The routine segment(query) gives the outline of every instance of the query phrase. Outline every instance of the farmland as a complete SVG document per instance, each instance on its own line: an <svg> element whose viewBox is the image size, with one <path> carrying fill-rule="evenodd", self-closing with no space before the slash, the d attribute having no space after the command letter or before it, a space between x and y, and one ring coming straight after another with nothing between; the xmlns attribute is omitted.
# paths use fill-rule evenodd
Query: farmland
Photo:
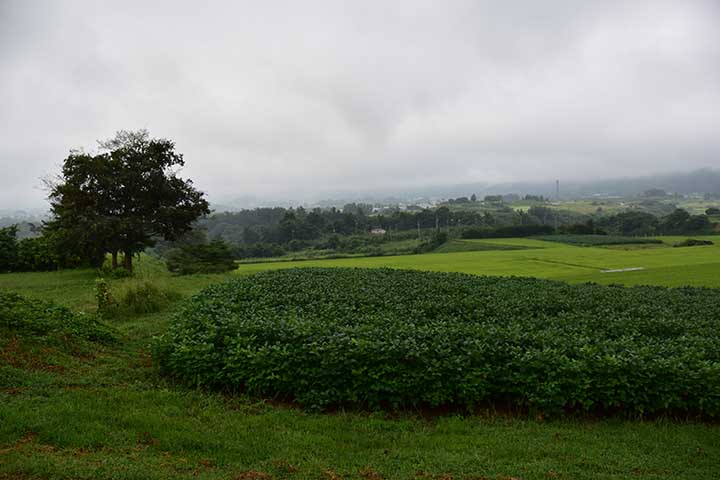
<svg viewBox="0 0 720 480"><path fill-rule="evenodd" d="M188 387L158 373L152 354L153 338L170 330L172 313L186 299L207 287L260 271L297 266L346 266L385 267L479 274L533 276L572 282L718 286L718 245L672 249L681 238L662 238L668 245L649 248L588 247L526 239L473 240L444 245L449 253L243 265L230 274L171 276L158 261L145 255L137 261L135 278L107 279L110 291L117 296L146 280L182 298L161 311L109 318L116 343L92 343L65 331L35 336L22 325L0 328L0 478L205 478L209 479L412 478L474 478L701 479L712 478L720 468L720 436L716 425L673 415L641 420L621 415L608 419L579 415L567 417L488 409L472 414L411 409L371 413L350 408L319 414L269 398ZM96 310L95 270L70 270L57 272L0 274L0 289L93 314ZM640 267L646 270L603 274L599 270Z"/></svg>
<svg viewBox="0 0 720 480"><path fill-rule="evenodd" d="M592 282L607 284L680 286L685 285L720 287L720 241L710 246L683 248L671 248L671 244L682 241L686 237L661 237L663 245L650 248L640 248L636 245L609 248L579 246L529 239L455 240L457 252L387 257L375 257L241 265L237 271L242 274L281 268L304 267L350 267L373 268L381 267L465 273L483 275L529 276L575 283ZM476 245L483 247L498 246L497 250L466 251ZM617 270L639 267L643 270L607 273L601 270ZM446 250L452 250L452 246L446 246ZM517 248L511 250L502 247Z"/></svg>
<svg viewBox="0 0 720 480"><path fill-rule="evenodd" d="M202 385L283 398L315 409L343 405L401 407L462 405L471 410L482 404L506 404L551 414L567 409L653 413L679 411L720 417L720 359L715 352L720 348L720 307L714 290L649 287L622 288L593 285L574 285L537 279L475 276L410 270L317 268L274 271L210 287L194 297L176 316L169 332L161 338L155 357L162 368L190 385Z"/></svg>

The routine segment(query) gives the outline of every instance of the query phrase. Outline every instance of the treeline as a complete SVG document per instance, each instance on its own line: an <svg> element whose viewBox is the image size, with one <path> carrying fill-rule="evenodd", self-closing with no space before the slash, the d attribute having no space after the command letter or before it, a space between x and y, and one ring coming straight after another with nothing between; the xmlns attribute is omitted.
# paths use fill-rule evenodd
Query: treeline
<svg viewBox="0 0 720 480"><path fill-rule="evenodd" d="M668 235L703 234L713 233L713 225L707 214L693 215L682 209L676 209L672 214L660 218L644 212L625 212L614 215L595 218L591 218L582 223L566 223L555 226L546 221L539 224L518 225L495 228L473 228L465 229L460 236L464 238L501 238L524 237L539 235L559 234L578 235L604 235L637 236Z"/></svg>
<svg viewBox="0 0 720 480"><path fill-rule="evenodd" d="M416 211L398 211L390 213L374 214L358 205L350 204L340 209L335 208L307 210L301 207L294 209L272 208L261 208L236 212L217 213L200 221L198 225L207 231L209 238L221 238L229 243L246 245L263 244L287 245L293 242L317 242L333 235L343 236L364 235L374 229L381 229L390 234L431 229L455 229L459 227L483 227L490 228L523 224L565 224L580 221L584 216L540 206L531 207L528 212L516 211L510 208L499 208L492 213L462 210L453 211L446 207Z"/></svg>
<svg viewBox="0 0 720 480"><path fill-rule="evenodd" d="M692 234L711 233L713 226L708 215L692 215L678 208L668 215L658 217L646 212L638 211L625 212L614 215L586 215L541 205L532 206L526 212L503 207L490 213L467 210L454 211L444 206L438 208L369 215L370 205L349 204L341 209L307 209L262 208L232 213L215 214L198 222L206 230L209 238L220 238L229 243L236 258L276 257L306 249L329 250L345 253L378 254L379 246L386 242L414 238L427 239L432 232L445 231L467 238L520 237L553 234L603 234L629 236L643 236L669 234ZM373 229L381 234L368 235Z"/></svg>
<svg viewBox="0 0 720 480"><path fill-rule="evenodd" d="M50 232L46 232L42 235L37 237L18 239L17 234L18 230L16 224L0 229L0 272L43 271L48 271L66 268L76 268L82 266L96 266L100 260L76 253L71 253L66 249L62 248L61 243L57 237Z"/></svg>

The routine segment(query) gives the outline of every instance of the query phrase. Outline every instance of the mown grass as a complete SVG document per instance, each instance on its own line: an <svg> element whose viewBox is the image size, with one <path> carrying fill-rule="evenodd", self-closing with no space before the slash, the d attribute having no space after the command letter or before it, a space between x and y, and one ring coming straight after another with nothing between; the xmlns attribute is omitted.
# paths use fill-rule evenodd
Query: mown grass
<svg viewBox="0 0 720 480"><path fill-rule="evenodd" d="M489 412L467 417L449 416L429 417L416 413L384 414L345 412L314 414L292 407L237 396L232 397L179 387L157 375L148 352L152 337L166 330L173 305L160 313L122 316L109 322L120 332L118 345L96 345L91 352L77 352L5 336L0 339L0 362L5 366L14 361L12 384L0 387L0 478L162 479L169 478L234 479L386 478L523 479L714 479L720 469L720 433L719 426L667 419L644 421L581 419L552 420ZM0 287L90 312L94 311L94 271L80 271L0 275ZM149 280L186 297L208 284L224 280L228 275L173 277L149 259L138 262L138 278L108 281L114 293L132 283ZM533 252L470 252L474 255L503 255ZM696 249L662 249L667 252Z"/></svg>

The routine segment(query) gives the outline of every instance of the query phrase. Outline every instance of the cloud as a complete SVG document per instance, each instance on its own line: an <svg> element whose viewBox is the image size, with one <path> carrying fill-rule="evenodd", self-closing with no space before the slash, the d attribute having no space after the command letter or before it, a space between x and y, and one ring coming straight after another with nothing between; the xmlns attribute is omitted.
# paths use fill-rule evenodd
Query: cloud
<svg viewBox="0 0 720 480"><path fill-rule="evenodd" d="M720 165L720 8L715 1L503 1L409 1L211 2L202 5L179 2L124 2L120 8L97 2L3 2L0 7L0 189L0 207L41 203L40 177L55 172L70 147L91 147L120 129L148 128L153 135L174 139L187 161L185 173L216 200L249 194L304 199L335 192L462 182L622 176Z"/></svg>

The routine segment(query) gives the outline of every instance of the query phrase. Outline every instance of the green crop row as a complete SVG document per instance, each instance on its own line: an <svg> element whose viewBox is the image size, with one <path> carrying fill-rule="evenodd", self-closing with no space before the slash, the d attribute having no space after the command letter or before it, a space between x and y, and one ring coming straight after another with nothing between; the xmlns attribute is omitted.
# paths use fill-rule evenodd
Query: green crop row
<svg viewBox="0 0 720 480"><path fill-rule="evenodd" d="M595 235L591 234L585 235L580 234L576 235L572 234L562 234L560 235L545 235L533 237L540 240L556 242L574 245L591 246L617 245L636 244L662 244L663 242L659 239L643 237L636 237L609 235Z"/></svg>
<svg viewBox="0 0 720 480"><path fill-rule="evenodd" d="M683 412L712 416L720 415L720 293L716 289L573 285L529 278L481 277L460 274L378 269L293 269L247 276L209 287L189 300L178 311L168 332L158 339L154 354L164 372L188 384L294 400L312 409L344 404L375 408L391 408L424 405L461 405L470 408L483 404L511 404L553 414L564 410L637 414L656 412Z"/></svg>

